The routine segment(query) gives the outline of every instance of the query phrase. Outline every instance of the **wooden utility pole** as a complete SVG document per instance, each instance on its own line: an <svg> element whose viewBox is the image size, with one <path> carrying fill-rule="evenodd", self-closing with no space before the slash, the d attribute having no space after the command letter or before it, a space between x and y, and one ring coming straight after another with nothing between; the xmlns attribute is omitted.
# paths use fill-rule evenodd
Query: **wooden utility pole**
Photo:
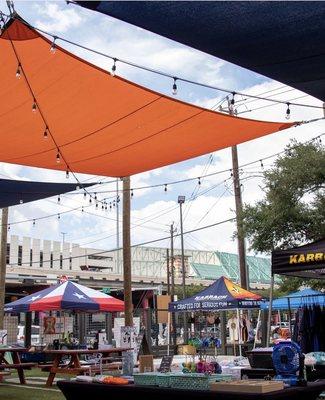
<svg viewBox="0 0 325 400"><path fill-rule="evenodd" d="M131 211L130 202L130 177L124 177L123 180L123 265L124 287L124 296L125 318L125 326L133 326L133 315L132 292L132 285L131 262L131 254L130 231L130 215Z"/></svg>
<svg viewBox="0 0 325 400"><path fill-rule="evenodd" d="M243 229L242 210L242 204L241 187L239 175L238 156L237 147L235 144L232 148L232 156L233 178L234 192L235 196L236 214L237 235L238 251L239 264L240 280L240 285L245 289L249 289L249 283L248 272L247 268L246 259L245 238ZM234 92L231 101L228 97L228 113L233 116L235 113L234 106L235 102L234 98L235 94Z"/></svg>
<svg viewBox="0 0 325 400"><path fill-rule="evenodd" d="M170 262L169 253L169 249L167 248L166 260L167 272L167 294L170 295Z"/></svg>
<svg viewBox="0 0 325 400"><path fill-rule="evenodd" d="M0 258L0 329L4 329L4 312L3 312L5 301L5 290L6 268L6 264L7 242L8 220L8 208L2 208L1 229L1 235Z"/></svg>
<svg viewBox="0 0 325 400"><path fill-rule="evenodd" d="M238 248L239 267L240 275L240 284L244 289L248 289L249 285L246 261L245 238L243 230L242 209L242 201L240 181L239 175L238 160L237 145L232 146L232 153L233 175L233 179L235 199L236 209L237 238Z"/></svg>

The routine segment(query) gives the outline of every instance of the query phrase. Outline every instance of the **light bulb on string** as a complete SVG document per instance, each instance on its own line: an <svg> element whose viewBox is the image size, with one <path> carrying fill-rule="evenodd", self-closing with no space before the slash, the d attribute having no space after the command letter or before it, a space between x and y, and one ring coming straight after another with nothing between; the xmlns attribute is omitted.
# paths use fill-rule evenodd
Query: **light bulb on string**
<svg viewBox="0 0 325 400"><path fill-rule="evenodd" d="M85 190L84 193L84 199L86 199L87 194Z"/></svg>
<svg viewBox="0 0 325 400"><path fill-rule="evenodd" d="M57 151L56 159L56 163L58 163L59 164L61 160L59 149Z"/></svg>
<svg viewBox="0 0 325 400"><path fill-rule="evenodd" d="M96 202L95 208L98 209L98 202Z"/></svg>
<svg viewBox="0 0 325 400"><path fill-rule="evenodd" d="M175 76L173 79L174 83L173 81L172 93L173 95L177 95L177 85L176 83L177 79Z"/></svg>
<svg viewBox="0 0 325 400"><path fill-rule="evenodd" d="M132 199L134 195L133 190L132 188L131 190L131 197Z"/></svg>
<svg viewBox="0 0 325 400"><path fill-rule="evenodd" d="M54 36L53 39L50 50L50 51L53 55L56 51L56 46L55 42L57 38L58 37Z"/></svg>
<svg viewBox="0 0 325 400"><path fill-rule="evenodd" d="M21 78L21 65L19 62L16 73L16 78L19 79Z"/></svg>
<svg viewBox="0 0 325 400"><path fill-rule="evenodd" d="M114 77L116 73L116 64L117 60L115 57L113 60L113 63L110 74Z"/></svg>
<svg viewBox="0 0 325 400"><path fill-rule="evenodd" d="M83 205L81 211L84 212L84 208Z"/></svg>
<svg viewBox="0 0 325 400"><path fill-rule="evenodd" d="M33 227L35 227L36 221L35 223L35 218L33 221Z"/></svg>
<svg viewBox="0 0 325 400"><path fill-rule="evenodd" d="M112 210L112 205L110 201L109 206L110 210Z"/></svg>
<svg viewBox="0 0 325 400"><path fill-rule="evenodd" d="M264 165L262 160L260 160L261 168L264 168Z"/></svg>
<svg viewBox="0 0 325 400"><path fill-rule="evenodd" d="M230 114L233 114L234 112L235 98L235 94L237 93L233 92L232 95L232 97L229 103L229 110Z"/></svg>
<svg viewBox="0 0 325 400"><path fill-rule="evenodd" d="M89 204L92 204L92 198L90 196L89 200Z"/></svg>
<svg viewBox="0 0 325 400"><path fill-rule="evenodd" d="M32 108L32 112L35 113L37 109L37 106L36 101L34 98Z"/></svg>
<svg viewBox="0 0 325 400"><path fill-rule="evenodd" d="M201 185L201 178L199 176L198 181L198 185Z"/></svg>
<svg viewBox="0 0 325 400"><path fill-rule="evenodd" d="M69 179L69 170L66 170L66 179ZM76 190L78 190L77 187Z"/></svg>
<svg viewBox="0 0 325 400"><path fill-rule="evenodd" d="M117 201L118 204L120 201L120 196L118 194L117 198L116 202Z"/></svg>
<svg viewBox="0 0 325 400"><path fill-rule="evenodd" d="M94 198L97 202L97 193L95 193L95 196Z"/></svg>
<svg viewBox="0 0 325 400"><path fill-rule="evenodd" d="M104 210L104 204L102 203L101 209Z"/></svg>
<svg viewBox="0 0 325 400"><path fill-rule="evenodd" d="M164 191L167 192L167 184L165 184L164 187Z"/></svg>
<svg viewBox="0 0 325 400"><path fill-rule="evenodd" d="M48 128L47 125L44 131L43 136L44 139L48 139Z"/></svg>
<svg viewBox="0 0 325 400"><path fill-rule="evenodd" d="M80 186L78 185L76 185L76 190L79 190L80 188Z"/></svg>
<svg viewBox="0 0 325 400"><path fill-rule="evenodd" d="M8 231L10 231L10 225L9 223L7 227Z"/></svg>
<svg viewBox="0 0 325 400"><path fill-rule="evenodd" d="M58 220L60 220L61 216L60 218L60 214L58 214Z"/></svg>
<svg viewBox="0 0 325 400"><path fill-rule="evenodd" d="M60 196L59 194L57 201L59 204L61 200L60 197Z"/></svg>
<svg viewBox="0 0 325 400"><path fill-rule="evenodd" d="M290 103L287 103L286 117L285 115L285 117L287 120L290 119L290 113L291 115L290 107Z"/></svg>

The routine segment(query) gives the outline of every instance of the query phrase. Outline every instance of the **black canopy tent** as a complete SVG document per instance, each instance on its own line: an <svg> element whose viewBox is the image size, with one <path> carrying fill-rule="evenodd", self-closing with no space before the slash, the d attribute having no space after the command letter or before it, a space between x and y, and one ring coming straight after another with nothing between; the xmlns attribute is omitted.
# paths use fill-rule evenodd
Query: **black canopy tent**
<svg viewBox="0 0 325 400"><path fill-rule="evenodd" d="M325 20L325 2L318 1L158 1L73 1L82 6L124 21L243 67L286 84L325 101L325 76L321 73L325 60L325 42L324 38Z"/></svg>
<svg viewBox="0 0 325 400"><path fill-rule="evenodd" d="M321 279L325 279L325 238L313 242L302 246L301 246L283 250L273 250L272 255L271 285L268 320L267 337L267 342L269 341L271 328L271 320L273 296L274 284L274 276L275 274L308 278ZM289 314L291 314L290 304L290 300L289 298L288 303ZM289 318L290 332L291 330L291 318Z"/></svg>

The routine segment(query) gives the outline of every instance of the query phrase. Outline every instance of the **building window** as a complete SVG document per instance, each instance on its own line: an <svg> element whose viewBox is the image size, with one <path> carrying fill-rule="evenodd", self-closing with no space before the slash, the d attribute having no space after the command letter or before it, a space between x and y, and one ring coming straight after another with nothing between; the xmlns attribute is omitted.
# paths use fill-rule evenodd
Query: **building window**
<svg viewBox="0 0 325 400"><path fill-rule="evenodd" d="M40 251L40 267L43 267L43 251Z"/></svg>
<svg viewBox="0 0 325 400"><path fill-rule="evenodd" d="M104 260L113 261L113 257L109 256L105 256L93 255L89 255L88 258L90 260Z"/></svg>
<svg viewBox="0 0 325 400"><path fill-rule="evenodd" d="M10 245L11 244L7 243L6 254L6 264L9 264L10 262Z"/></svg>
<svg viewBox="0 0 325 400"><path fill-rule="evenodd" d="M18 247L18 265L21 266L22 264L22 247L20 244Z"/></svg>
<svg viewBox="0 0 325 400"><path fill-rule="evenodd" d="M33 262L32 263L33 260L33 252L31 248L30 250L30 265L32 268Z"/></svg>

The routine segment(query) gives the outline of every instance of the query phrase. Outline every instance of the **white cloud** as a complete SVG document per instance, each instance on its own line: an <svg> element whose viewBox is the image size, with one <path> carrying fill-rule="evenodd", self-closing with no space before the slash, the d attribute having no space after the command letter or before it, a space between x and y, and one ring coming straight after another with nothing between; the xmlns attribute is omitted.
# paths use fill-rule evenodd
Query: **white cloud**
<svg viewBox="0 0 325 400"><path fill-rule="evenodd" d="M63 9L58 3L50 2L43 2L40 4L34 4L35 9L38 14L38 18L35 22L36 26L41 29L47 31L51 33L66 33L69 29L79 27L84 20L84 18L80 12L79 12L73 7Z"/></svg>

